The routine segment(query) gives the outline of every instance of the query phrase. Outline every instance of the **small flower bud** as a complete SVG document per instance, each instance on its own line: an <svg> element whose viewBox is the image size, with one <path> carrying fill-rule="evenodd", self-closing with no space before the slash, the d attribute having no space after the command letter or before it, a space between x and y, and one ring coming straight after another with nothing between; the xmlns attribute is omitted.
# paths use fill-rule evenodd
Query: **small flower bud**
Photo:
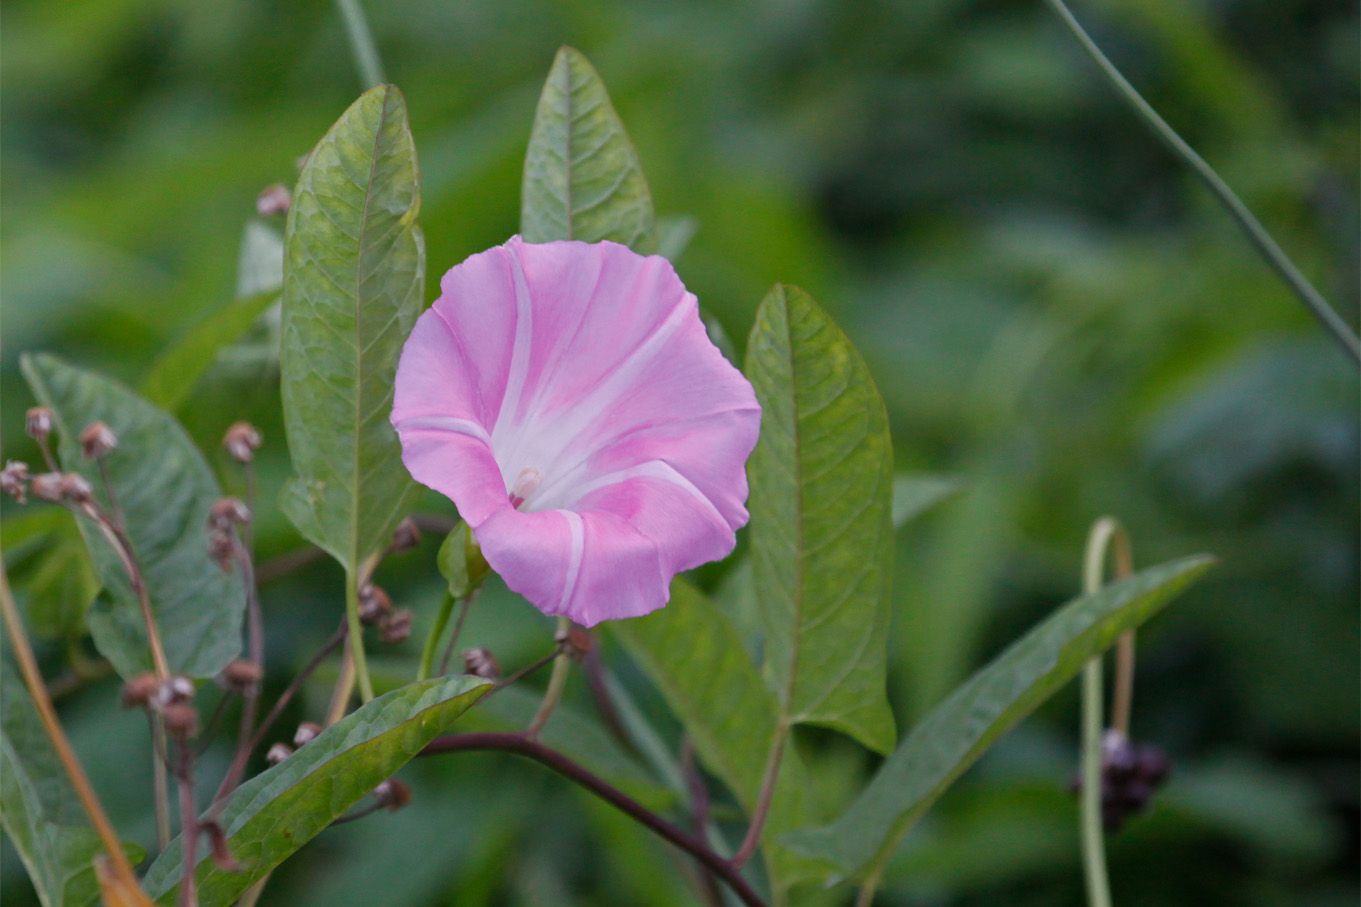
<svg viewBox="0 0 1361 907"><path fill-rule="evenodd" d="M229 427L223 438L223 445L231 457L238 462L243 464L250 463L254 457L254 452L260 448L262 441L260 432L251 424L243 421L238 421Z"/></svg>
<svg viewBox="0 0 1361 907"><path fill-rule="evenodd" d="M81 433L79 439L84 454L87 459L97 460L117 447L118 439L115 433L102 421L96 421L89 424Z"/></svg>
<svg viewBox="0 0 1361 907"><path fill-rule="evenodd" d="M312 741L322 732L323 728L317 723L308 721L304 721L297 726L293 741L295 747L301 747Z"/></svg>
<svg viewBox="0 0 1361 907"><path fill-rule="evenodd" d="M159 707L163 708L172 704L188 702L194 696L194 685L189 678L177 675L169 678L163 683L158 686L155 692L155 704Z"/></svg>
<svg viewBox="0 0 1361 907"><path fill-rule="evenodd" d="M392 611L391 599L383 589L371 583L366 583L359 589L359 615L364 625L375 625L386 615Z"/></svg>
<svg viewBox="0 0 1361 907"><path fill-rule="evenodd" d="M267 217L287 212L290 206L291 200L290 193L284 185L276 183L268 186L259 193L256 203L257 213L262 217Z"/></svg>
<svg viewBox="0 0 1361 907"><path fill-rule="evenodd" d="M93 489L89 482L78 473L71 472L63 475L61 479L61 494L64 499L77 504L89 503L93 498Z"/></svg>
<svg viewBox="0 0 1361 907"><path fill-rule="evenodd" d="M25 428L28 435L41 442L46 439L52 430L53 422L53 415L51 410L46 407L39 406L31 408L26 412Z"/></svg>
<svg viewBox="0 0 1361 907"><path fill-rule="evenodd" d="M404 641L410 636L412 627L412 615L410 610L403 608L394 610L380 618L380 635L383 642L391 644L396 644Z"/></svg>
<svg viewBox="0 0 1361 907"><path fill-rule="evenodd" d="M0 472L0 491L13 497L17 503L22 504L26 503L26 486L29 475L27 463L12 460L7 462L4 468Z"/></svg>
<svg viewBox="0 0 1361 907"><path fill-rule="evenodd" d="M210 843L210 851L213 862L217 868L227 872L240 872L244 867L232 855L225 832L218 820L210 818L199 820L199 828L207 836Z"/></svg>
<svg viewBox="0 0 1361 907"><path fill-rule="evenodd" d="M236 554L236 542L234 536L229 530L214 527L209 529L208 536L208 550L211 558L224 573L232 569Z"/></svg>
<svg viewBox="0 0 1361 907"><path fill-rule="evenodd" d="M155 675L148 672L139 675L129 680L124 684L121 695L121 703L124 708L143 707L148 705L159 688L159 682Z"/></svg>
<svg viewBox="0 0 1361 907"><path fill-rule="evenodd" d="M408 516L400 522L394 531L391 546L391 550L395 553L413 549L417 547L421 540L421 533L415 522Z"/></svg>
<svg viewBox="0 0 1361 907"><path fill-rule="evenodd" d="M279 742L272 745L266 754L266 760L271 766L279 764L289 757L293 753L293 749L285 743Z"/></svg>
<svg viewBox="0 0 1361 907"><path fill-rule="evenodd" d="M581 658L593 648L594 639L589 630L573 623L563 632L555 634L555 641L562 650L574 658Z"/></svg>
<svg viewBox="0 0 1361 907"><path fill-rule="evenodd" d="M221 498L211 508L208 522L213 528L229 529L234 525L245 525L251 521L251 513L244 503L234 498Z"/></svg>
<svg viewBox="0 0 1361 907"><path fill-rule="evenodd" d="M394 812L408 805L411 799L411 792L409 787L403 782L395 778L390 778L380 783L375 789L373 793L375 800L380 807Z"/></svg>
<svg viewBox="0 0 1361 907"><path fill-rule="evenodd" d="M62 474L53 472L36 474L31 480L31 491L34 497L40 500L55 503L62 502Z"/></svg>
<svg viewBox="0 0 1361 907"><path fill-rule="evenodd" d="M189 737L195 736L198 731L198 714L193 705L187 702L173 702L164 706L159 711L167 731L173 734Z"/></svg>
<svg viewBox="0 0 1361 907"><path fill-rule="evenodd" d="M463 651L462 656L465 668L465 673L482 678L494 680L501 676L501 670L499 664L490 650L483 646Z"/></svg>
<svg viewBox="0 0 1361 907"><path fill-rule="evenodd" d="M219 676L219 683L226 689L239 694L245 694L251 691L263 678L263 670L259 664L249 659L243 658L237 658L228 663Z"/></svg>

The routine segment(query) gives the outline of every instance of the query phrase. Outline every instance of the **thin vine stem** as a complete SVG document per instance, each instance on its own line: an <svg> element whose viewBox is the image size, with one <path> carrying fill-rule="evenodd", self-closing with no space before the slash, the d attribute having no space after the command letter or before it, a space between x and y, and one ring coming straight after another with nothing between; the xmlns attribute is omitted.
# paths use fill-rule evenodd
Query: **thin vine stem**
<svg viewBox="0 0 1361 907"><path fill-rule="evenodd" d="M1161 142L1198 176L1242 230L1250 242L1307 309L1355 363L1361 364L1361 341L1346 322L1308 281L1289 257L1223 179L1156 111L1110 61L1079 23L1063 0L1045 0L1108 80Z"/></svg>
<svg viewBox="0 0 1361 907"><path fill-rule="evenodd" d="M1106 861L1101 802L1102 790L1102 659L1099 655L1086 662L1082 677L1081 839L1084 871L1089 907L1113 907ZM1114 550L1116 578L1122 578L1132 574L1132 553L1128 535L1117 520L1104 516L1095 523L1089 533L1083 563L1083 591L1086 596L1098 592L1103 586L1107 551Z"/></svg>
<svg viewBox="0 0 1361 907"><path fill-rule="evenodd" d="M367 89L385 82L382 64L370 29L358 0L336 0L336 5L343 19L355 62Z"/></svg>

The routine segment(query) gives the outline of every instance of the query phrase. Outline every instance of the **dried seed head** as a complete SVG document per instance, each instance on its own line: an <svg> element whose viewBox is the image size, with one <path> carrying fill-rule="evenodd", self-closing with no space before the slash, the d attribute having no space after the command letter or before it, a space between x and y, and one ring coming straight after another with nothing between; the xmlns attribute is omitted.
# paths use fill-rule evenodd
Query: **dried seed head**
<svg viewBox="0 0 1361 907"><path fill-rule="evenodd" d="M412 615L410 610L403 608L394 610L380 618L380 635L383 642L391 644L396 644L404 641L410 636L412 627Z"/></svg>
<svg viewBox="0 0 1361 907"><path fill-rule="evenodd" d="M187 677L175 675L170 677L156 688L154 699L154 704L162 708L166 707L172 704L188 702L194 696L194 686L192 681Z"/></svg>
<svg viewBox="0 0 1361 907"><path fill-rule="evenodd" d="M322 732L323 728L317 723L308 721L304 721L297 726L293 740L294 746L301 747L312 741Z"/></svg>
<svg viewBox="0 0 1361 907"><path fill-rule="evenodd" d="M95 421L86 426L79 438L85 457L89 459L99 459L117 447L118 439L115 433L102 421Z"/></svg>
<svg viewBox="0 0 1361 907"><path fill-rule="evenodd" d="M26 489L29 472L28 466L25 462L12 460L7 462L4 468L0 472L0 491L11 496L20 504L24 504L26 500Z"/></svg>
<svg viewBox="0 0 1361 907"><path fill-rule="evenodd" d="M237 658L227 664L220 674L218 679L221 686L235 693L248 694L263 679L263 668L257 663L247 658Z"/></svg>
<svg viewBox="0 0 1361 907"><path fill-rule="evenodd" d="M293 749L285 743L279 742L272 745L266 754L266 761L271 765L278 765L286 759L293 753Z"/></svg>
<svg viewBox="0 0 1361 907"><path fill-rule="evenodd" d="M276 183L268 186L259 193L256 203L257 213L262 217L267 217L287 212L291 202L290 193L284 185Z"/></svg>
<svg viewBox="0 0 1361 907"><path fill-rule="evenodd" d="M386 614L391 613L392 609L391 599L383 589L371 583L366 583L359 589L359 615L364 625L374 625L380 622Z"/></svg>
<svg viewBox="0 0 1361 907"><path fill-rule="evenodd" d="M374 798L380 807L393 811L397 811L409 804L411 797L410 788L403 782L395 778L390 778L380 783L374 790Z"/></svg>
<svg viewBox="0 0 1361 907"><path fill-rule="evenodd" d="M55 503L62 502L62 474L53 472L36 474L31 480L31 491L34 497L40 500Z"/></svg>
<svg viewBox="0 0 1361 907"><path fill-rule="evenodd" d="M198 714L193 705L187 702L173 702L160 708L160 714L167 731L178 736L192 737L198 733Z"/></svg>
<svg viewBox="0 0 1361 907"><path fill-rule="evenodd" d="M90 483L78 473L65 473L61 478L61 494L64 499L77 504L89 503L93 498L93 489Z"/></svg>
<svg viewBox="0 0 1361 907"><path fill-rule="evenodd" d="M211 527L227 530L236 525L244 525L249 523L251 519L251 513L244 503L234 498L221 498L211 508L208 522Z"/></svg>
<svg viewBox="0 0 1361 907"><path fill-rule="evenodd" d="M262 441L260 432L251 424L243 421L238 421L229 427L223 438L223 445L231 457L238 462L244 464L249 463L253 460L254 452L260 448Z"/></svg>
<svg viewBox="0 0 1361 907"><path fill-rule="evenodd" d="M392 552L399 552L413 549L417 547L421 540L421 532L414 521L410 517L402 519L394 531L391 546Z"/></svg>
<svg viewBox="0 0 1361 907"><path fill-rule="evenodd" d="M40 442L45 440L52 431L53 421L52 411L48 407L37 406L29 409L26 414L25 429L27 434Z"/></svg>
<svg viewBox="0 0 1361 907"><path fill-rule="evenodd" d="M487 679L495 680L501 676L501 670L499 664L490 650L483 646L463 651L462 656L465 668L465 673Z"/></svg>
<svg viewBox="0 0 1361 907"><path fill-rule="evenodd" d="M122 688L121 703L124 708L143 707L148 705L159 688L159 682L154 674L148 672L139 675L127 681Z"/></svg>

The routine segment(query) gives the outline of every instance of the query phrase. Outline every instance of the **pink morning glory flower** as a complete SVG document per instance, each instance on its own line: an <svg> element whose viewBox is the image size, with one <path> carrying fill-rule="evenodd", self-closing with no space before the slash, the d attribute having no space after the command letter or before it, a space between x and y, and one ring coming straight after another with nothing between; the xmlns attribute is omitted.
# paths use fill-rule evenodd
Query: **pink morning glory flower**
<svg viewBox="0 0 1361 907"><path fill-rule="evenodd" d="M687 291L668 261L609 242L528 244L518 238L471 257L444 275L439 299L419 319L404 347L397 372L392 420L401 440L404 462L416 480L450 497L474 533L490 566L517 592L547 614L564 615L583 625L644 614L665 605L674 575L732 552L736 530L747 522L745 462L756 442L761 414L752 387L711 342L699 317L696 297Z"/></svg>

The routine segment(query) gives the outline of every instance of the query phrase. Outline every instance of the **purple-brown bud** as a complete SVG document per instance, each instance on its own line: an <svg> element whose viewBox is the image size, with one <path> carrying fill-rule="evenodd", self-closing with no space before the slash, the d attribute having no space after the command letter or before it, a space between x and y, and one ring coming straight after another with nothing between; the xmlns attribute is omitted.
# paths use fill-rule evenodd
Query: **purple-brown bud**
<svg viewBox="0 0 1361 907"><path fill-rule="evenodd" d="M62 473L48 472L33 476L30 488L34 497L40 500L53 503L58 503L62 501Z"/></svg>
<svg viewBox="0 0 1361 907"><path fill-rule="evenodd" d="M239 694L245 695L255 688L263 678L263 670L259 664L249 659L243 658L237 658L228 663L219 676L219 683L226 689Z"/></svg>
<svg viewBox="0 0 1361 907"><path fill-rule="evenodd" d="M80 435L79 439L85 458L95 460L99 459L117 447L118 439L115 433L102 421L95 421L86 426Z"/></svg>
<svg viewBox="0 0 1361 907"><path fill-rule="evenodd" d="M501 670L499 664L490 650L483 646L463 651L462 655L466 674L492 680L498 679L501 675Z"/></svg>
<svg viewBox="0 0 1361 907"><path fill-rule="evenodd" d="M244 503L234 498L223 498L214 503L210 511L208 522L211 527L227 530L236 525L245 525L251 521L251 513Z"/></svg>
<svg viewBox="0 0 1361 907"><path fill-rule="evenodd" d="M288 212L291 201L290 193L284 185L276 183L268 186L259 193L256 203L257 213L263 218Z"/></svg>
<svg viewBox="0 0 1361 907"><path fill-rule="evenodd" d="M272 766L279 764L289 757L293 753L293 749L285 743L279 742L272 745L266 754L266 762Z"/></svg>
<svg viewBox="0 0 1361 907"><path fill-rule="evenodd" d="M64 499L73 503L82 504L90 502L93 498L93 487L81 474L72 472L64 474L61 479L61 494Z"/></svg>
<svg viewBox="0 0 1361 907"><path fill-rule="evenodd" d="M323 728L317 723L308 721L304 721L299 724L295 732L293 740L294 746L300 748L313 740L322 732Z"/></svg>
<svg viewBox="0 0 1361 907"><path fill-rule="evenodd" d="M390 550L395 553L413 549L417 547L421 540L420 530L413 519L407 517L400 522L394 531Z"/></svg>
<svg viewBox="0 0 1361 907"><path fill-rule="evenodd" d="M164 706L160 710L161 717L167 731L176 736L192 737L198 733L198 713L192 704L185 702L173 702Z"/></svg>
<svg viewBox="0 0 1361 907"><path fill-rule="evenodd" d="M242 421L238 421L229 427L223 438L223 446L231 457L238 462L244 464L249 463L253 460L255 451L259 449L262 443L261 433L252 424Z"/></svg>
<svg viewBox="0 0 1361 907"><path fill-rule="evenodd" d="M378 623L388 614L392 612L392 606L391 599L383 589L371 583L366 583L359 589L359 615L362 622L366 625L374 625Z"/></svg>
<svg viewBox="0 0 1361 907"><path fill-rule="evenodd" d="M159 684L155 692L154 702L159 708L164 708L172 704L188 702L194 696L194 686L192 681L187 677L175 675L170 677L163 683Z"/></svg>
<svg viewBox="0 0 1361 907"><path fill-rule="evenodd" d="M401 608L392 611L381 618L379 623L380 631L380 636L383 642L391 644L398 644L409 638L412 628L412 615L409 609Z"/></svg>
<svg viewBox="0 0 1361 907"><path fill-rule="evenodd" d="M376 802L380 807L394 812L408 805L411 799L411 792L409 787L403 782L395 778L390 778L380 783L374 790L373 794Z"/></svg>
<svg viewBox="0 0 1361 907"><path fill-rule="evenodd" d="M127 681L122 688L121 703L124 708L145 707L149 704L159 688L159 681L155 675L149 672L138 675Z"/></svg>
<svg viewBox="0 0 1361 907"><path fill-rule="evenodd" d="M25 462L12 460L7 462L4 468L0 472L0 491L11 496L20 504L24 504L26 500L26 489L29 472L28 466Z"/></svg>
<svg viewBox="0 0 1361 907"><path fill-rule="evenodd" d="M29 409L26 414L25 429L27 434L40 442L44 441L51 433L53 425L53 413L48 407L37 406Z"/></svg>

